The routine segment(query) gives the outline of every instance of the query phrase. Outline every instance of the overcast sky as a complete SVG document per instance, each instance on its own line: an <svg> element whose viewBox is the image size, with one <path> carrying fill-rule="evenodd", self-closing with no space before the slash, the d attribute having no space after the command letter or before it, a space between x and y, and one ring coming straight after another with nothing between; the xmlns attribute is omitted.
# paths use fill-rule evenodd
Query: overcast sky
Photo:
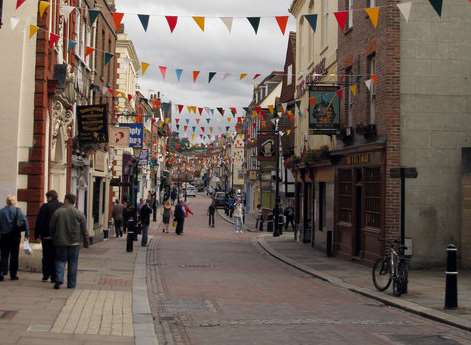
<svg viewBox="0 0 471 345"><path fill-rule="evenodd" d="M245 72L251 74L260 73L267 76L272 70L282 70L285 57L289 31L295 28L295 21L291 16L286 34L282 35L274 18L262 18L257 37L245 16L266 16L287 15L292 0L117 0L117 10L126 13L163 15L150 17L149 30L145 33L137 16L126 14L124 21L125 28L136 48L140 60L152 64L140 84L141 89L146 96L150 90L161 91L164 100L170 100L176 104L194 105L211 107L224 106L236 106L240 107L248 105L251 99L253 84L250 77L245 81L239 81L239 74ZM187 16L179 18L177 27L172 35L170 31L164 15ZM206 29L203 34L190 16L211 16L206 21ZM227 29L218 17L242 17L234 19L232 34L228 33ZM158 66L168 66L167 79L163 81ZM192 70L202 70L197 84L192 82ZM182 80L178 83L175 72L176 67L184 70ZM208 86L208 74L210 72L219 72ZM223 72L233 73L232 77L222 80Z"/></svg>

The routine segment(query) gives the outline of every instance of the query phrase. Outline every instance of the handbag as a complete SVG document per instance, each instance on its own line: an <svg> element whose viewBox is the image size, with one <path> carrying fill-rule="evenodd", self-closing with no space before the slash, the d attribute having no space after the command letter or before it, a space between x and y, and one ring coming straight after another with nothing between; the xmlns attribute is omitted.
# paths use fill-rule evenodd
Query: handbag
<svg viewBox="0 0 471 345"><path fill-rule="evenodd" d="M25 239L23 244L23 248L25 255L31 255L32 253L32 248L30 244L28 239Z"/></svg>

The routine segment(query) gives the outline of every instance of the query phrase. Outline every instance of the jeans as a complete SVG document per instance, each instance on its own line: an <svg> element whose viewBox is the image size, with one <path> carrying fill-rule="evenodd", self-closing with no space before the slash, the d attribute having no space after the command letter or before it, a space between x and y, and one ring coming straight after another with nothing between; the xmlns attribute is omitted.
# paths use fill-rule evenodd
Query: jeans
<svg viewBox="0 0 471 345"><path fill-rule="evenodd" d="M234 217L235 224L234 222L236 232L241 232L242 230L242 218L238 217Z"/></svg>
<svg viewBox="0 0 471 345"><path fill-rule="evenodd" d="M56 282L60 283L64 283L65 266L67 262L67 288L75 288L77 281L78 259L79 257L80 245L75 246L64 246L56 247Z"/></svg>
<svg viewBox="0 0 471 345"><path fill-rule="evenodd" d="M50 278L54 282L56 278L55 261L56 250L53 244L53 239L42 239L42 249L43 253L42 262L42 268L43 278L46 280Z"/></svg>
<svg viewBox="0 0 471 345"><path fill-rule="evenodd" d="M13 278L17 277L18 268L19 260L19 250L21 239L21 233L17 232L12 232L5 234L1 235L0 240L0 246L1 256L0 269L2 274L4 275L8 274L8 270L10 273L10 277Z"/></svg>
<svg viewBox="0 0 471 345"><path fill-rule="evenodd" d="M148 236L149 224L142 224L142 231L141 246L145 247L147 244L148 240Z"/></svg>
<svg viewBox="0 0 471 345"><path fill-rule="evenodd" d="M123 237L123 221L118 219L114 219L115 231L116 238L117 237Z"/></svg>
<svg viewBox="0 0 471 345"><path fill-rule="evenodd" d="M209 227L214 227L215 225L215 215L213 214L209 214Z"/></svg>

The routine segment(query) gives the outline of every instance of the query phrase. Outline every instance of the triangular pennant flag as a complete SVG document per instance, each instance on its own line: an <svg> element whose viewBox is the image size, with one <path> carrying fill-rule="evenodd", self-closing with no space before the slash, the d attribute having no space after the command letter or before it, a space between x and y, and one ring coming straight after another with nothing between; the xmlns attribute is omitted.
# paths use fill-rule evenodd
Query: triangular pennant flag
<svg viewBox="0 0 471 345"><path fill-rule="evenodd" d="M352 86L351 84L350 90L351 88L351 92L353 96L356 96L358 89L357 90L357 86L358 85L354 84Z"/></svg>
<svg viewBox="0 0 471 345"><path fill-rule="evenodd" d="M201 116L204 110L204 108L200 107L199 106L198 111L200 116Z"/></svg>
<svg viewBox="0 0 471 345"><path fill-rule="evenodd" d="M100 13L100 10L98 9L90 9L89 12L90 25L93 25L97 18Z"/></svg>
<svg viewBox="0 0 471 345"><path fill-rule="evenodd" d="M365 11L367 14L373 26L376 28L378 24L379 16L380 12L380 8L378 7L372 7L370 8L366 8Z"/></svg>
<svg viewBox="0 0 471 345"><path fill-rule="evenodd" d="M175 72L176 72L177 80L180 81L183 73L183 69L176 69Z"/></svg>
<svg viewBox="0 0 471 345"><path fill-rule="evenodd" d="M115 30L118 31L120 30L122 19L123 21L124 13L116 12L113 13L113 18L115 26Z"/></svg>
<svg viewBox="0 0 471 345"><path fill-rule="evenodd" d="M236 107L232 107L230 108L232 115L236 116L235 115L237 114L237 108Z"/></svg>
<svg viewBox="0 0 471 345"><path fill-rule="evenodd" d="M192 111L192 106L187 106L187 110L189 114L190 113L191 115Z"/></svg>
<svg viewBox="0 0 471 345"><path fill-rule="evenodd" d="M232 120L231 116L230 118L229 116L227 119L228 122L231 122Z"/></svg>
<svg viewBox="0 0 471 345"><path fill-rule="evenodd" d="M34 25L30 25L29 28L29 37L30 39L37 33L39 29L38 27Z"/></svg>
<svg viewBox="0 0 471 345"><path fill-rule="evenodd" d="M211 83L212 79L215 77L216 73L217 72L209 72L209 78L208 83Z"/></svg>
<svg viewBox="0 0 471 345"><path fill-rule="evenodd" d="M60 38L60 36L55 34L51 32L49 38L49 47L52 49L59 40Z"/></svg>
<svg viewBox="0 0 471 345"><path fill-rule="evenodd" d="M201 130L204 134L205 131L205 127L201 127Z"/></svg>
<svg viewBox="0 0 471 345"><path fill-rule="evenodd" d="M374 83L378 81L378 78L376 74L372 74L371 77L371 79Z"/></svg>
<svg viewBox="0 0 471 345"><path fill-rule="evenodd" d="M195 132L196 130L196 126L192 126L192 131Z"/></svg>
<svg viewBox="0 0 471 345"><path fill-rule="evenodd" d="M180 127L181 126L177 124L176 127L176 128L178 131Z"/></svg>
<svg viewBox="0 0 471 345"><path fill-rule="evenodd" d="M409 21L412 5L412 1L408 1L410 2L406 2L397 4L397 6L407 23Z"/></svg>
<svg viewBox="0 0 471 345"><path fill-rule="evenodd" d="M336 91L336 95L340 100L343 96L343 92L344 93L343 89L340 89Z"/></svg>
<svg viewBox="0 0 471 345"><path fill-rule="evenodd" d="M441 17L442 14L443 0L429 0L430 3L438 15Z"/></svg>
<svg viewBox="0 0 471 345"><path fill-rule="evenodd" d="M68 49L69 51L75 49L76 45L77 45L77 41L71 40L69 40L68 43Z"/></svg>
<svg viewBox="0 0 471 345"><path fill-rule="evenodd" d="M245 107L243 108L245 113L248 113L250 109L247 107Z"/></svg>
<svg viewBox="0 0 471 345"><path fill-rule="evenodd" d="M22 6L25 2L27 0L17 0L16 3L16 9L17 9Z"/></svg>
<svg viewBox="0 0 471 345"><path fill-rule="evenodd" d="M188 129L188 125L184 125L184 131L186 132Z"/></svg>
<svg viewBox="0 0 471 345"><path fill-rule="evenodd" d="M228 72L224 73L222 80L223 79L224 80L228 78L231 74L232 73L226 73Z"/></svg>
<svg viewBox="0 0 471 345"><path fill-rule="evenodd" d="M196 123L199 124L200 122L200 118L196 118Z"/></svg>
<svg viewBox="0 0 471 345"><path fill-rule="evenodd" d="M141 65L141 70L142 76L144 76L146 72L150 65L149 63L142 62Z"/></svg>
<svg viewBox="0 0 471 345"><path fill-rule="evenodd" d="M192 17L195 22L198 26L204 33L205 29L205 17L199 16L194 16Z"/></svg>
<svg viewBox="0 0 471 345"><path fill-rule="evenodd" d="M85 57L86 57L92 54L95 50L94 48L90 47L85 47Z"/></svg>
<svg viewBox="0 0 471 345"><path fill-rule="evenodd" d="M281 31L284 36L285 34L287 25L289 17L287 16L276 16L275 18Z"/></svg>
<svg viewBox="0 0 471 345"><path fill-rule="evenodd" d="M340 12L335 12L334 14L339 25L342 31L345 30L346 22L347 24L349 14L348 11L338 11Z"/></svg>
<svg viewBox="0 0 471 345"><path fill-rule="evenodd" d="M307 20L311 27L313 32L316 32L317 30L317 25L318 15L316 14L311 14L309 15L304 15L305 20Z"/></svg>
<svg viewBox="0 0 471 345"><path fill-rule="evenodd" d="M196 82L200 73L200 71L193 71L193 82Z"/></svg>
<svg viewBox="0 0 471 345"><path fill-rule="evenodd" d="M131 101L133 98L134 97L130 94L128 94L127 99L128 97L128 102L132 102Z"/></svg>
<svg viewBox="0 0 471 345"><path fill-rule="evenodd" d="M179 118L175 118L175 121L178 125L180 120Z"/></svg>
<svg viewBox="0 0 471 345"><path fill-rule="evenodd" d="M247 17L247 19L253 28L255 32L256 35L258 32L260 21L261 18L259 17Z"/></svg>
<svg viewBox="0 0 471 345"><path fill-rule="evenodd" d="M178 111L181 115L182 110L183 112L184 106L185 105L177 105L178 109Z"/></svg>
<svg viewBox="0 0 471 345"><path fill-rule="evenodd" d="M261 74L258 74L258 73L254 75L253 80L255 80L261 76Z"/></svg>
<svg viewBox="0 0 471 345"><path fill-rule="evenodd" d="M147 31L149 22L150 16L145 14L138 14L138 17L142 25L145 32Z"/></svg>
<svg viewBox="0 0 471 345"><path fill-rule="evenodd" d="M229 32L230 34L232 30L233 21L233 17L220 17L221 21L225 24L226 27Z"/></svg>
<svg viewBox="0 0 471 345"><path fill-rule="evenodd" d="M242 122L242 117L237 117L237 121L240 125Z"/></svg>
<svg viewBox="0 0 471 345"><path fill-rule="evenodd" d="M197 110L197 107L195 106L191 106L191 112L195 114L196 114Z"/></svg>
<svg viewBox="0 0 471 345"><path fill-rule="evenodd" d="M47 1L39 1L39 16L42 17L43 17L43 14L44 16L46 10L49 6L49 2Z"/></svg>
<svg viewBox="0 0 471 345"><path fill-rule="evenodd" d="M165 66L159 66L159 69L161 73L164 80L166 79L167 67Z"/></svg>
<svg viewBox="0 0 471 345"><path fill-rule="evenodd" d="M240 76L240 80L242 80L247 77L247 73L241 73Z"/></svg>
<svg viewBox="0 0 471 345"><path fill-rule="evenodd" d="M111 60L114 56L114 55L108 52L105 52L104 55L104 64L107 65Z"/></svg>
<svg viewBox="0 0 471 345"><path fill-rule="evenodd" d="M10 27L12 31L15 30L15 29L20 21L21 20L17 17L11 17L10 20Z"/></svg>
<svg viewBox="0 0 471 345"><path fill-rule="evenodd" d="M173 33L174 30L176 26L178 21L178 17L176 16L167 16L165 17L169 26L171 32Z"/></svg>
<svg viewBox="0 0 471 345"><path fill-rule="evenodd" d="M230 126L226 126L226 131L227 133L230 129Z"/></svg>
<svg viewBox="0 0 471 345"><path fill-rule="evenodd" d="M369 79L365 81L365 84L368 90L371 92L372 82L373 82L372 79Z"/></svg>
<svg viewBox="0 0 471 345"><path fill-rule="evenodd" d="M61 5L60 11L61 15L67 18L69 17L71 13L76 7L67 5Z"/></svg>
<svg viewBox="0 0 471 345"><path fill-rule="evenodd" d="M209 118L206 119L206 120L208 124L210 123L211 119Z"/></svg>
<svg viewBox="0 0 471 345"><path fill-rule="evenodd" d="M224 116L225 110L222 108L217 108L217 109L221 115L222 116Z"/></svg>

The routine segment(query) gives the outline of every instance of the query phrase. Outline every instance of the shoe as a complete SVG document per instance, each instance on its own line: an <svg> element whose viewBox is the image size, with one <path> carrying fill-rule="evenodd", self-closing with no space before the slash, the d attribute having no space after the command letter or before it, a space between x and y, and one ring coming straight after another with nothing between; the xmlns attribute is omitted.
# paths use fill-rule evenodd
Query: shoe
<svg viewBox="0 0 471 345"><path fill-rule="evenodd" d="M14 276L10 278L10 280L15 281L19 280L18 276Z"/></svg>
<svg viewBox="0 0 471 345"><path fill-rule="evenodd" d="M57 282L55 283L53 288L57 290L61 288L59 287L63 284L59 282Z"/></svg>
<svg viewBox="0 0 471 345"><path fill-rule="evenodd" d="M43 282L47 282L49 279L49 277L43 276L42 280Z"/></svg>

